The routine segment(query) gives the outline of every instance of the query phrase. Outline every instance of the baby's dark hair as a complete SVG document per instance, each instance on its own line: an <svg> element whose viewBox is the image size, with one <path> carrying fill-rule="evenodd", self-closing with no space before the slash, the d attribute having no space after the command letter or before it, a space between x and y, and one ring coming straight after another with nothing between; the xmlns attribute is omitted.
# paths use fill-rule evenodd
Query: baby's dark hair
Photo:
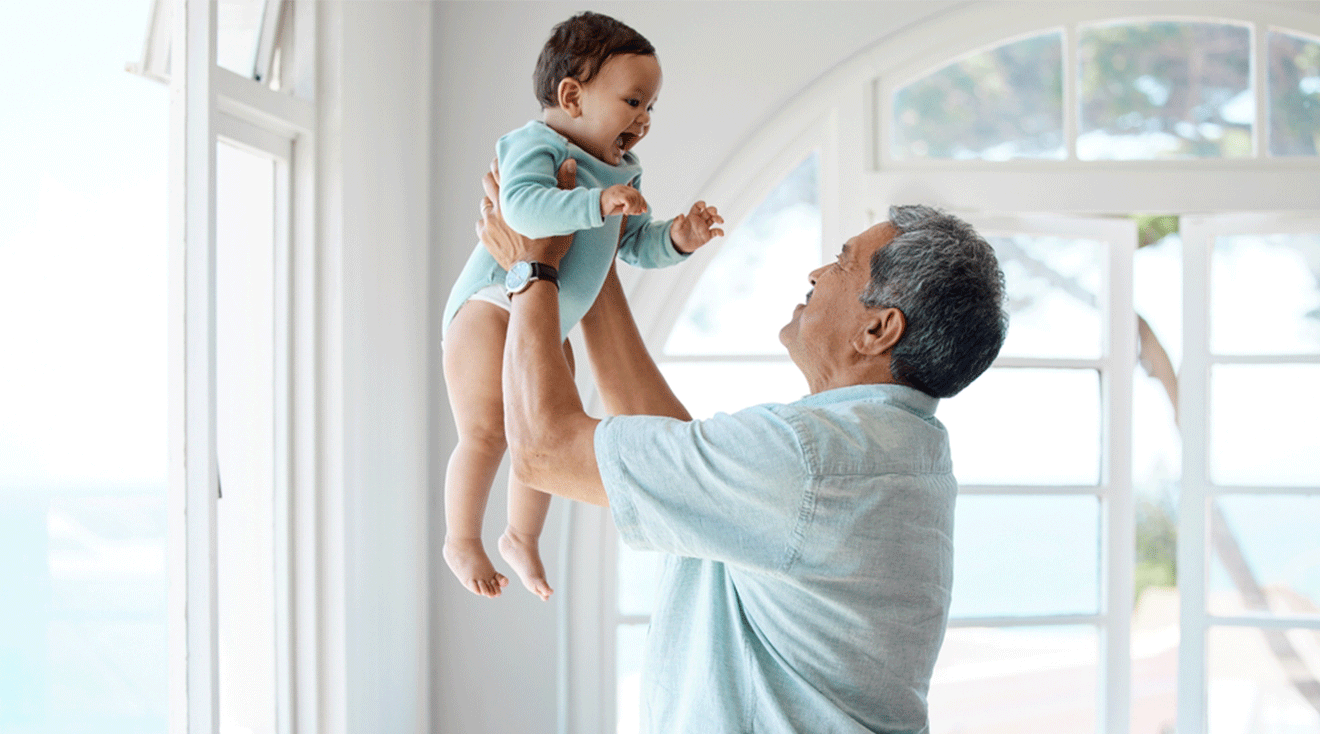
<svg viewBox="0 0 1320 734"><path fill-rule="evenodd" d="M626 24L601 14L587 11L578 14L555 26L538 58L533 77L535 94L543 109L558 106L558 89L560 81L567 77L573 77L584 83L590 82L608 59L615 55L630 54L655 56L655 49L651 43Z"/></svg>

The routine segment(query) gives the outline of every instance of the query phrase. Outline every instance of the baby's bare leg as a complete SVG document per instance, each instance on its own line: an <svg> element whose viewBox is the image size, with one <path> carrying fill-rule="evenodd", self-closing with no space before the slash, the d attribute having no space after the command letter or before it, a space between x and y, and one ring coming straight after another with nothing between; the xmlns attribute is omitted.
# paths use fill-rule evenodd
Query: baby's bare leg
<svg viewBox="0 0 1320 734"><path fill-rule="evenodd" d="M500 554L513 568L526 588L546 601L554 591L546 581L544 566L539 553L539 538L543 529L552 496L536 490L515 480L510 476L508 491L509 514L507 527L499 542ZM564 344L565 355L572 373L575 365L570 343L566 340Z"/></svg>
<svg viewBox="0 0 1320 734"><path fill-rule="evenodd" d="M458 442L451 456L446 473L445 490L446 533L443 552L446 563L464 586L474 593L489 597L497 597L509 580L495 570L481 543L483 518L491 486L506 448L504 433L501 372L508 314L493 304L473 300L461 307L451 323L445 338L443 360L446 385L458 432Z"/></svg>

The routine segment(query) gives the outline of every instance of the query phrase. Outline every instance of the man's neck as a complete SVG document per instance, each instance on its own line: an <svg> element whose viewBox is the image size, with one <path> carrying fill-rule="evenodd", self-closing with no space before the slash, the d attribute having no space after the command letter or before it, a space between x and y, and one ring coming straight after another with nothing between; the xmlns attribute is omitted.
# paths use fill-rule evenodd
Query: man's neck
<svg viewBox="0 0 1320 734"><path fill-rule="evenodd" d="M814 375L807 375L810 393L815 394L829 390L857 385L880 384L902 384L893 378L887 359L883 365L871 363L858 363L828 374Z"/></svg>

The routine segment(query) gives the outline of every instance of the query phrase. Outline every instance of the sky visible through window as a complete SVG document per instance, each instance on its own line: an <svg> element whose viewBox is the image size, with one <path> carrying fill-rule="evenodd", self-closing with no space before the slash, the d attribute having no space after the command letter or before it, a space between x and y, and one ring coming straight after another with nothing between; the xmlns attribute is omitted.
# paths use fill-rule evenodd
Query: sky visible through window
<svg viewBox="0 0 1320 734"><path fill-rule="evenodd" d="M0 28L5 114L0 116L4 175L0 177L0 502L0 588L0 731L17 733L71 731L164 732L167 727L165 520L166 416L166 188L168 144L168 89L125 72L125 64L140 58L151 1L6 3Z"/></svg>

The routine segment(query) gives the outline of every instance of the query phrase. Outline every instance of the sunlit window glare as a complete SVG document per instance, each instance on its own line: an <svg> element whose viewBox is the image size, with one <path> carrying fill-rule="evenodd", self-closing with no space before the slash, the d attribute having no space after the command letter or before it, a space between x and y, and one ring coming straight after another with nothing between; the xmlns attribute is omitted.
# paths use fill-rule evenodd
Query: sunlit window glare
<svg viewBox="0 0 1320 734"><path fill-rule="evenodd" d="M5 175L0 178L0 383L0 586L0 731L22 734L95 731L110 734L166 731L168 709L165 540L166 394L166 183L168 94L163 85L126 73L125 64L139 59L151 3L147 1L7 4L0 39L8 58L40 59L40 74L8 68L0 92L10 101L0 122L5 148Z"/></svg>

